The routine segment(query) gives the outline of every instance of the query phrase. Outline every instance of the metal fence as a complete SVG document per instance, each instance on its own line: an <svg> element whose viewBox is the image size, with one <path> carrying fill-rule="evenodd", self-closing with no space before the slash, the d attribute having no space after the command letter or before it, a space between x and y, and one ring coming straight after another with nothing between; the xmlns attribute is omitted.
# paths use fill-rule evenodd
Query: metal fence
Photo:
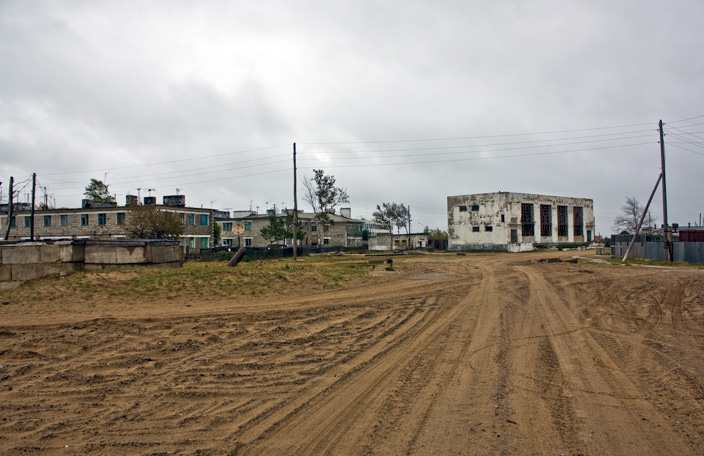
<svg viewBox="0 0 704 456"><path fill-rule="evenodd" d="M629 256L630 258L634 258L665 262L669 261L668 252L663 241L650 241L644 240L645 236L639 236L634 244ZM704 242L673 242L673 261L679 262L696 263L704 263ZM619 239L617 242L612 242L611 253L613 257L623 257L628 247L630 240L630 236L627 241Z"/></svg>

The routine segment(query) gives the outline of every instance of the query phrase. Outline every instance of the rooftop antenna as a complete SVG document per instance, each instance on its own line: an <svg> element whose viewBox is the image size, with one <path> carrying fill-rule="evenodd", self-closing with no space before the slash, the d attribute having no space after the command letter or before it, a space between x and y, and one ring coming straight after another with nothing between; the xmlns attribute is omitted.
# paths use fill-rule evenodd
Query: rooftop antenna
<svg viewBox="0 0 704 456"><path fill-rule="evenodd" d="M180 188L176 188L176 194L179 195L180 195L180 193L182 189Z"/></svg>
<svg viewBox="0 0 704 456"><path fill-rule="evenodd" d="M149 192L149 196L151 196L151 192L153 191L156 192L156 189L152 188L148 188L147 191Z"/></svg>

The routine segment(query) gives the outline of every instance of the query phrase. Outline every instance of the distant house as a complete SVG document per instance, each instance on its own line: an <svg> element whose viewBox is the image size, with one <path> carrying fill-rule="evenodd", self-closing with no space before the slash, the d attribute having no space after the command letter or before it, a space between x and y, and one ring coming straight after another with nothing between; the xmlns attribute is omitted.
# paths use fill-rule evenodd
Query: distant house
<svg viewBox="0 0 704 456"><path fill-rule="evenodd" d="M53 240L64 239L122 239L130 237L127 230L130 214L128 206L118 206L114 203L110 204L98 204L85 200L80 208L45 209L35 210L34 221L34 229L35 239ZM181 245L196 252L203 248L212 247L213 220L210 209L185 207L185 195L163 196L164 205L156 205L156 197L144 197L145 204L153 204L159 209L178 213L184 226L184 234L180 241ZM15 210L10 224L10 233L9 240L26 240L30 238L32 217L30 207L22 210ZM8 214L3 212L0 216L0 226L4 227L2 234L4 235L8 220ZM137 196L127 195L127 204L137 204Z"/></svg>
<svg viewBox="0 0 704 456"><path fill-rule="evenodd" d="M447 197L448 235L448 250L464 250L483 249L519 251L532 249L535 244L552 245L593 242L594 232L594 219L593 200L589 199L506 192L488 193L453 196Z"/></svg>
<svg viewBox="0 0 704 456"><path fill-rule="evenodd" d="M369 250L386 251L390 250L393 244L393 250L407 250L425 248L429 247L432 242L427 233L396 234L390 235L388 231L384 233L379 233L375 236L369 238Z"/></svg>
<svg viewBox="0 0 704 456"><path fill-rule="evenodd" d="M315 214L298 210L298 217L299 229L305 232L305 236L299 245L311 247L327 246L359 247L363 246L362 237L365 221L351 218L351 211L344 207L339 214L329 214L333 223L320 225L313 220ZM265 247L269 245L269 240L260 235L261 229L269 224L269 214L259 214L249 211L234 211L231 218L217 218L216 222L221 226L221 245L228 246ZM281 218L286 218L286 212L270 212ZM289 247L293 245L293 239L287 239L282 242Z"/></svg>

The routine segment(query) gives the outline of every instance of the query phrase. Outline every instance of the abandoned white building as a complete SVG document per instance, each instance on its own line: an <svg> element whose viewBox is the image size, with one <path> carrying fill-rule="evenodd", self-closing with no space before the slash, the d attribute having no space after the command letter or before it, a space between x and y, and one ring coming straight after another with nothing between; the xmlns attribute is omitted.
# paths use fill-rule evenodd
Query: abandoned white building
<svg viewBox="0 0 704 456"><path fill-rule="evenodd" d="M592 242L594 230L594 215L592 199L505 192L488 193L453 196L447 197L448 233L449 237L448 250L470 250L479 249L521 251L533 249L534 244L553 245Z"/></svg>

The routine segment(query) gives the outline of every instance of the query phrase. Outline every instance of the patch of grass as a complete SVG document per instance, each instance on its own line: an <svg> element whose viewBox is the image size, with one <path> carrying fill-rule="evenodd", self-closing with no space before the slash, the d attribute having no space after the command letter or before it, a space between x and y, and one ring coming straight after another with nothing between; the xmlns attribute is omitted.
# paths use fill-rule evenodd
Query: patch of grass
<svg viewBox="0 0 704 456"><path fill-rule="evenodd" d="M255 296L284 292L291 287L313 286L317 289L328 289L342 286L348 282L360 279L369 274L369 265L353 257L335 256L303 257L294 263L291 259L255 261L240 264L233 268L226 267L227 262L187 262L180 268L152 268L146 267L124 268L94 272L79 271L62 278L49 278L27 282L17 289L0 292L0 300L21 303L41 302L46 300L67 299L90 301L98 299L109 300L132 300L136 302L146 299L214 299L232 296Z"/></svg>

